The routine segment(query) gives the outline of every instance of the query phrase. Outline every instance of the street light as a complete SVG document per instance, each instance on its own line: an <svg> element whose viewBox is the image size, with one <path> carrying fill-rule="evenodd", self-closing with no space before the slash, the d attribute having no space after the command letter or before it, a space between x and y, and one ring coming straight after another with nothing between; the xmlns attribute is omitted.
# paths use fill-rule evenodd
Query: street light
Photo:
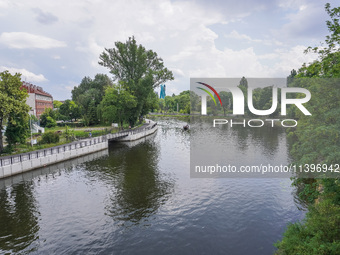
<svg viewBox="0 0 340 255"><path fill-rule="evenodd" d="M32 134L32 117L30 114L30 124L31 138L31 147L33 147L33 143Z"/></svg>

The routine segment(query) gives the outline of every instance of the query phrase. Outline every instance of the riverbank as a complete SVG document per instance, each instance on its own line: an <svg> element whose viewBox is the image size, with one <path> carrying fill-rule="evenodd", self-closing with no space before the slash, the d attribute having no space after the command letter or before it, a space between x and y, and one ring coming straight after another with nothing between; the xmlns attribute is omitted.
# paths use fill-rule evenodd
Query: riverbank
<svg viewBox="0 0 340 255"><path fill-rule="evenodd" d="M38 143L31 145L31 138L27 139L27 144L22 144L16 145L14 149L11 153L1 153L0 157L4 157L9 156L26 153L34 151L46 149L63 145L65 145L73 141L77 141L85 139L89 137L91 132L91 137L96 137L112 133L116 133L119 132L119 128L108 126L99 126L76 128L71 128L67 126L62 127L45 128L45 134L50 132L59 134L60 141L56 143L52 143L44 144L39 143L39 140L41 140L43 134L39 133L36 133L31 137ZM135 130L143 126L145 124L143 123L138 125L131 129L125 128L125 130ZM8 144L4 143L4 147Z"/></svg>
<svg viewBox="0 0 340 255"><path fill-rule="evenodd" d="M137 129L118 132L118 133L104 135L99 137L91 138L54 147L47 149L35 151L27 153L4 157L0 157L0 178L4 178L7 177L38 168L50 165L67 160L100 151L108 148L108 143L111 141L131 141L140 139L153 133L157 130L157 123L151 120L147 120L147 123Z"/></svg>
<svg viewBox="0 0 340 255"><path fill-rule="evenodd" d="M131 254L147 254L151 253L168 255L177 254L250 254L255 255L272 254L276 251L272 244L281 238L286 224L303 219L304 213L296 209L290 179L214 178L190 178L190 141L193 132L183 132L182 127L187 123L177 118L159 118L158 129L154 134L131 143L110 143L108 150L100 151L104 154L97 158L92 158L96 153L85 156L90 161L84 161L83 157L59 163L55 166L49 166L12 177L0 180L1 224L11 226L0 231L0 253L11 253L34 254L89 254L93 253L104 254L122 253ZM259 128L256 133L250 130L238 129L230 133L229 139L220 139L207 136L207 143L214 141L218 145L228 148L227 159L235 163L248 164L253 157L260 156L260 161L286 156L287 146L276 138L285 136L284 131L275 129L272 135ZM256 154L243 145L253 143L258 140Z"/></svg>

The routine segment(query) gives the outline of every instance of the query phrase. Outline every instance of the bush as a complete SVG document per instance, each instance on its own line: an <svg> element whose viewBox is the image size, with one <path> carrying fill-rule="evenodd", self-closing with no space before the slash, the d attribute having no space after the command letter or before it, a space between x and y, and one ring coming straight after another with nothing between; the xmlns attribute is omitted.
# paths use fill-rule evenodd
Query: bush
<svg viewBox="0 0 340 255"><path fill-rule="evenodd" d="M52 117L48 116L46 122L46 127L49 128L55 127L57 124L56 122Z"/></svg>
<svg viewBox="0 0 340 255"><path fill-rule="evenodd" d="M43 144L58 143L60 139L60 137L58 133L48 132L47 132L42 135L42 141L41 139L40 143Z"/></svg>
<svg viewBox="0 0 340 255"><path fill-rule="evenodd" d="M284 234L282 241L276 243L277 250L276 254L307 254L324 255L339 254L340 248L340 186L339 179L332 179L323 179L319 181L320 185L317 187L322 187L323 191L319 194L318 199L315 203L309 206L309 211L306 215L305 219L301 222L290 224Z"/></svg>
<svg viewBox="0 0 340 255"><path fill-rule="evenodd" d="M65 135L66 140L69 141L74 141L76 139L74 130L71 130L67 127L69 126L66 126Z"/></svg>
<svg viewBox="0 0 340 255"><path fill-rule="evenodd" d="M40 125L43 127L52 127L56 126L56 120L55 122L56 116L56 112L49 108L46 108L42 115L40 117Z"/></svg>

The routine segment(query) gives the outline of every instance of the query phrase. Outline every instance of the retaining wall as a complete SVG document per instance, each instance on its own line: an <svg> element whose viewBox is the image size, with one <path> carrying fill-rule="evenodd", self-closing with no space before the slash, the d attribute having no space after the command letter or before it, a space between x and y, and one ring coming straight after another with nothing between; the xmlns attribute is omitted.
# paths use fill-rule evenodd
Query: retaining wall
<svg viewBox="0 0 340 255"><path fill-rule="evenodd" d="M71 167L75 165L89 161L103 156L107 156L109 154L108 149L105 149L100 151L89 154L72 159L54 164L49 166L44 167L35 169L36 170L25 171L21 174L19 174L6 178L0 179L0 190L8 186L27 180L31 180L36 177L47 178L49 178L50 175L54 175L59 173L60 169Z"/></svg>
<svg viewBox="0 0 340 255"><path fill-rule="evenodd" d="M31 152L7 157L0 158L0 179L18 174L42 167L54 164L85 155L100 151L108 148L108 143L110 140L123 141L132 141L140 139L153 133L158 129L157 123L150 121L148 127L140 129L105 135L100 137L92 138L81 141L50 148L48 149Z"/></svg>
<svg viewBox="0 0 340 255"><path fill-rule="evenodd" d="M64 145L66 146L55 147L45 150L35 152L28 154L18 155L19 159L21 157L20 161L8 164L6 164L6 160L2 159L3 166L0 167L0 178L3 178L14 175L42 167L54 164L88 154L106 149L107 149L107 141L105 142L103 141L99 143L93 144L86 143L86 142L81 142L85 145L83 146L79 143ZM24 156L30 158L23 160ZM13 161L13 156L12 158L6 158ZM34 154L37 157L33 157Z"/></svg>
<svg viewBox="0 0 340 255"><path fill-rule="evenodd" d="M142 131L134 134L131 134L127 136L122 138L119 138L116 140L120 141L124 141L122 142L128 141L132 141L140 139L144 137L152 134L157 131L158 127L156 122L155 124L153 121L150 121L150 125L154 126L151 129L145 130Z"/></svg>

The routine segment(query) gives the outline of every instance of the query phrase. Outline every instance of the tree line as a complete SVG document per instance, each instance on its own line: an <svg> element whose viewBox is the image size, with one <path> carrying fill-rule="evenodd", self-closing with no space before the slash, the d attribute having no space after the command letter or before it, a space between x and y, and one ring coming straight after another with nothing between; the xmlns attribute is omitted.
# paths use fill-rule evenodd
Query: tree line
<svg viewBox="0 0 340 255"><path fill-rule="evenodd" d="M326 36L325 42L321 47L307 48L306 53L311 51L318 54L318 59L311 63L303 65L298 71L293 70L288 78L289 86L306 88L311 92L312 98L306 105L313 116L305 116L295 109L291 109L289 115L300 120L296 129L292 129L289 133L289 137L292 142L291 152L296 165L313 164L324 164L330 167L340 163L340 91L339 87L340 75L340 7L331 8L330 4L326 4L325 9L331 19L326 22L330 35ZM281 241L276 244L278 248L277 254L339 254L340 248L340 180L339 173L333 178L303 178L299 174L293 179L300 200L308 206L308 211L303 221L289 225Z"/></svg>
<svg viewBox="0 0 340 255"><path fill-rule="evenodd" d="M99 56L99 65L107 67L112 76L112 79L103 74L97 74L94 78L86 77L82 79L81 83L72 90L72 100L67 100L62 103L55 100L54 105L55 109L46 109L44 113L40 116L41 125L47 127L52 127L56 125L58 120L74 120L81 119L84 125L88 126L103 123L111 123L115 122L122 126L126 123L132 127L141 122L144 115L151 110L159 107L158 98L154 91L159 85L166 82L174 79L172 72L164 66L163 60L154 51L145 49L143 45L138 45L133 35L125 42L116 42L114 48L105 49ZM29 118L28 112L29 108L25 102L28 95L26 90L21 88L22 83L19 74L12 75L7 71L0 73L0 101L2 102L0 108L0 124L1 132L4 128L4 124L7 123L6 134L7 143L11 146L17 143L25 143L29 130L28 122ZM0 131L0 154L3 150L3 135Z"/></svg>
<svg viewBox="0 0 340 255"><path fill-rule="evenodd" d="M218 93L222 103L222 105L216 102L220 101L215 94L214 97L214 101L211 97L207 97L207 114L218 115L222 115L233 114L233 97L231 92L225 91L221 91ZM265 110L270 109L273 103L273 89L275 84L261 88L254 88L252 91L252 97L253 107L258 110ZM248 106L248 80L243 76L237 84L234 84L243 91L244 99L244 111L245 115L250 117L255 116L250 110ZM201 108L201 101L199 96L191 90L190 95L190 112L196 114L200 114ZM278 97L277 106L276 110L268 116L272 117L276 117L280 115L281 109L281 97ZM278 95L282 94L281 93L281 88L278 87L277 90Z"/></svg>

